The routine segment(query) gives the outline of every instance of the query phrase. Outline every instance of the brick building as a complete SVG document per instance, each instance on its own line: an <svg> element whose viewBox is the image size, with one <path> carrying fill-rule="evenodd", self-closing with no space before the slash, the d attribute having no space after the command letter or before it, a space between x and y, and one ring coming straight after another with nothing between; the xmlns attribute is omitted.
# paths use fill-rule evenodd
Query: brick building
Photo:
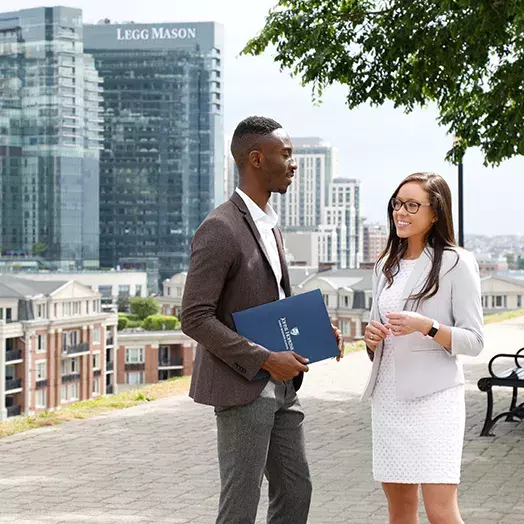
<svg viewBox="0 0 524 524"><path fill-rule="evenodd" d="M75 401L88 399L114 391L114 363L117 315L101 311L100 294L75 281L38 282L7 275L0 275L0 420L22 414L28 415L55 409Z"/></svg>
<svg viewBox="0 0 524 524"><path fill-rule="evenodd" d="M119 333L119 342L117 362L117 383L125 389L125 386L135 386L143 384L150 384L176 377L190 375L192 374L193 366L195 342L180 331L124 331Z"/></svg>

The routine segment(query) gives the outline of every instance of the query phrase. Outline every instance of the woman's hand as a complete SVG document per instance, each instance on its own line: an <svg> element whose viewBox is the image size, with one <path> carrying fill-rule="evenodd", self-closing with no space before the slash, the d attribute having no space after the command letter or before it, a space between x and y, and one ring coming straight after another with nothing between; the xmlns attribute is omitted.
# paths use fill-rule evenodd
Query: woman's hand
<svg viewBox="0 0 524 524"><path fill-rule="evenodd" d="M367 324L365 331L364 338L366 345L371 351L375 350L376 346L390 334L387 328L378 321L372 321Z"/></svg>
<svg viewBox="0 0 524 524"><path fill-rule="evenodd" d="M419 314L419 313L408 311L403 311L401 312L397 312L387 313L388 322L385 327L390 330L392 335L399 336L408 335L417 332L427 335L431 329L433 322L432 320Z"/></svg>

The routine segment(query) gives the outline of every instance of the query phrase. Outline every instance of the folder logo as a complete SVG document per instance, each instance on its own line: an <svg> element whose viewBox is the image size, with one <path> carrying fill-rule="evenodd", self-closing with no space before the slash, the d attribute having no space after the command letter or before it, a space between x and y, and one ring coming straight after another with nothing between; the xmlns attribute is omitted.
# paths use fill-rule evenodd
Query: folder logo
<svg viewBox="0 0 524 524"><path fill-rule="evenodd" d="M299 329L298 327L295 327L290 330L291 335L296 336L298 336L300 334Z"/></svg>

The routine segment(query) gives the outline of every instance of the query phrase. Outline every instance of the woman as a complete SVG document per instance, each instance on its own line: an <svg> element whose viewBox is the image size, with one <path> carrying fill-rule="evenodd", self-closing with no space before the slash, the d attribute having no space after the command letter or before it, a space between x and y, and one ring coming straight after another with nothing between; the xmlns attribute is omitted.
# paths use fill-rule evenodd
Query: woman
<svg viewBox="0 0 524 524"><path fill-rule="evenodd" d="M483 348L483 324L478 266L472 254L455 246L453 229L451 192L445 180L437 174L415 173L404 180L393 194L388 210L390 232L387 246L376 265L371 318L365 332L365 340L373 366L363 399L372 398L373 466L375 480L381 482L387 498L391 524L418 524L418 492L420 483L426 511L431 524L462 524L457 498L465 423L464 377L457 355L477 356Z"/></svg>

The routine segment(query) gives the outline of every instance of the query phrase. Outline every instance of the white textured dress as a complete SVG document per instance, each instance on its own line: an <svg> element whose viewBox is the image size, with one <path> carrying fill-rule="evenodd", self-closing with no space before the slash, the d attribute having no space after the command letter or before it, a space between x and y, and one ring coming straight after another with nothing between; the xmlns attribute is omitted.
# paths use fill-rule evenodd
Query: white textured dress
<svg viewBox="0 0 524 524"><path fill-rule="evenodd" d="M394 353L397 339L391 335L385 340L376 384L374 388L372 401L373 465L374 479L379 482L416 484L425 483L459 484L460 480L460 472L465 423L465 407L464 386L460 385L416 399L400 400L396 398ZM386 313L403 310L402 293L416 261L404 259L391 287L385 287L380 296L378 303L380 316L384 324L387 320Z"/></svg>

